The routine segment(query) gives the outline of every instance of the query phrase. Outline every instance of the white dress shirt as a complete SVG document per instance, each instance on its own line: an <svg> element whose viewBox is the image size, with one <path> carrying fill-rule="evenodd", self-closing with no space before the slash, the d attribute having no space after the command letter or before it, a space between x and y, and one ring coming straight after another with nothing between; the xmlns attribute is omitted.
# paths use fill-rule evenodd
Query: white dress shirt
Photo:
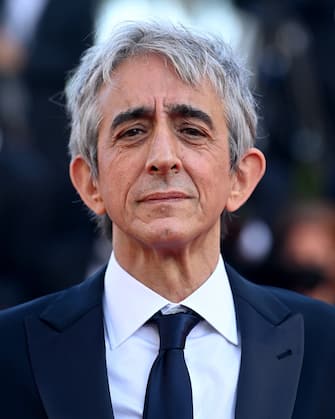
<svg viewBox="0 0 335 419"><path fill-rule="evenodd" d="M145 286L130 275L120 266L112 253L105 275L105 287L103 301L105 332L106 358L109 386L115 419L141 419L142 415L148 376L159 349L159 336L155 326L144 324L159 310L170 311L181 305L192 309L205 319L196 325L187 338L185 348L185 360L190 374L193 397L194 419L234 419L237 384L240 365L241 352L240 341L237 329L235 310L231 290L223 262L221 256L215 270L203 285L178 305L172 303Z"/></svg>

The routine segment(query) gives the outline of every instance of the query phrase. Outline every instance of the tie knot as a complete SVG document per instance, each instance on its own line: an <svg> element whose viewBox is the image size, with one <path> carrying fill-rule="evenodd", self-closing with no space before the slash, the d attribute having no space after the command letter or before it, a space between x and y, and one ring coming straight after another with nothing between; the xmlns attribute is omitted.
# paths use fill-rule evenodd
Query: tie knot
<svg viewBox="0 0 335 419"><path fill-rule="evenodd" d="M200 316L195 313L191 312L183 312L174 314L164 315L159 312L153 316L152 321L157 324L160 338L160 350L175 349L184 349L186 338L192 329L200 320Z"/></svg>

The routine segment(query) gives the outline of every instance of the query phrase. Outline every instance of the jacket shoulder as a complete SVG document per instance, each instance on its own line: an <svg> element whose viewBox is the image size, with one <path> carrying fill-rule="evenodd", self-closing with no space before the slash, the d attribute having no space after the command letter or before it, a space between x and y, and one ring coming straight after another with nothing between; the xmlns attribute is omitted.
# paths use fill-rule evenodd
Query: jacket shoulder
<svg viewBox="0 0 335 419"><path fill-rule="evenodd" d="M227 265L227 270L233 292L235 298L242 299L269 320L277 324L289 316L295 314L299 314L304 318L305 332L308 333L334 335L328 332L335 327L335 306L331 305L289 290L263 285L256 284L244 278L231 267ZM334 336L334 346L335 344L335 334Z"/></svg>
<svg viewBox="0 0 335 419"><path fill-rule="evenodd" d="M22 323L26 317L33 314L37 315L43 311L48 305L55 301L67 292L69 290L63 290L55 293L44 296L9 308L4 309L0 311L0 335L8 328L12 328L14 324L18 325L21 321Z"/></svg>
<svg viewBox="0 0 335 419"><path fill-rule="evenodd" d="M296 292L284 289L271 287L265 287L270 292L274 295L289 307L292 311L296 311L301 312L308 321L317 321L318 323L322 320L326 318L333 323L335 320L335 306L303 295Z"/></svg>
<svg viewBox="0 0 335 419"><path fill-rule="evenodd" d="M40 314L52 311L55 316L59 315L70 316L75 311L79 312L101 302L101 298L103 289L103 282L105 266L89 278L78 284L55 293L44 296L10 308L0 311L0 337L8 328L12 329L13 325L23 323L25 318L32 315L39 316Z"/></svg>
<svg viewBox="0 0 335 419"><path fill-rule="evenodd" d="M291 291L282 289L269 287L268 291L285 304L292 312L299 313L303 316L304 321L305 339L305 344L315 347L318 345L322 345L332 351L333 355L335 352L335 334L331 332L335 329L335 306L329 304Z"/></svg>

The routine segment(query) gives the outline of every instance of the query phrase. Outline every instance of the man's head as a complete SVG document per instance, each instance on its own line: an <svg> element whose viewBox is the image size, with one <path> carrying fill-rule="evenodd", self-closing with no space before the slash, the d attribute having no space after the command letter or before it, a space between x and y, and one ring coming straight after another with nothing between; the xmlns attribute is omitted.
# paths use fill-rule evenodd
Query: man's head
<svg viewBox="0 0 335 419"><path fill-rule="evenodd" d="M264 171L264 161L261 153L253 148L257 121L254 101L248 87L247 74L235 60L230 50L222 40L168 24L135 22L122 25L115 30L107 41L88 50L67 88L68 103L72 121L70 148L72 159L72 180L86 204L99 216L107 214L115 224L131 225L131 220L118 215L122 210L120 202L117 214L114 207L118 196L123 195L123 213L127 213L127 199L133 199L135 203L150 194L166 190L183 191L193 197L198 196L203 218L197 215L197 223L203 223L206 217L214 220L218 213L237 209L248 197ZM162 151L166 145L165 156L173 150L175 162L171 165L171 173L162 173L156 160L152 162L151 169L147 167L153 148ZM240 197L232 204L230 197L231 190L226 179L228 175L244 183L236 187L239 191L232 195ZM223 198L212 205L211 209L206 208L206 203L211 204L205 194L215 194L215 189ZM174 217L182 222L192 218L192 209L188 207L179 218L178 209ZM239 175L244 168L250 166L256 177L255 181ZM173 211L160 206L157 213L167 211L167 215L162 217L165 223L172 218ZM146 210L140 216L145 224L154 214ZM161 184L162 178L175 180L166 182ZM121 136L121 128L126 132L127 137ZM192 173L192 164L198 173ZM95 206L97 198L102 205ZM87 180L91 181L91 187L87 187ZM141 166L146 175L141 176ZM220 190L222 183L227 190ZM132 170L135 176L128 176ZM136 181L137 187L130 187ZM119 167L124 155L126 158ZM193 144L195 137L197 145Z"/></svg>

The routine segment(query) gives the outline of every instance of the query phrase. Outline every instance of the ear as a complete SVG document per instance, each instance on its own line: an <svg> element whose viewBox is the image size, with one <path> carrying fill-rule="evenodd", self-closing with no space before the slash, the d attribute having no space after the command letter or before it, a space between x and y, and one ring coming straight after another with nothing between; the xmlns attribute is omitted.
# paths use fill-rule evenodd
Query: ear
<svg viewBox="0 0 335 419"><path fill-rule="evenodd" d="M98 215L102 215L106 212L103 200L100 194L98 183L93 177L92 172L90 167L86 161L82 156L78 155L71 161L70 168L70 177L73 184L75 188L80 196L82 200L94 213Z"/></svg>
<svg viewBox="0 0 335 419"><path fill-rule="evenodd" d="M262 152L255 148L250 148L241 159L237 167L232 175L232 186L230 194L228 198L226 207L229 212L235 211L243 205L251 195L257 185L264 174L266 166L265 158Z"/></svg>

